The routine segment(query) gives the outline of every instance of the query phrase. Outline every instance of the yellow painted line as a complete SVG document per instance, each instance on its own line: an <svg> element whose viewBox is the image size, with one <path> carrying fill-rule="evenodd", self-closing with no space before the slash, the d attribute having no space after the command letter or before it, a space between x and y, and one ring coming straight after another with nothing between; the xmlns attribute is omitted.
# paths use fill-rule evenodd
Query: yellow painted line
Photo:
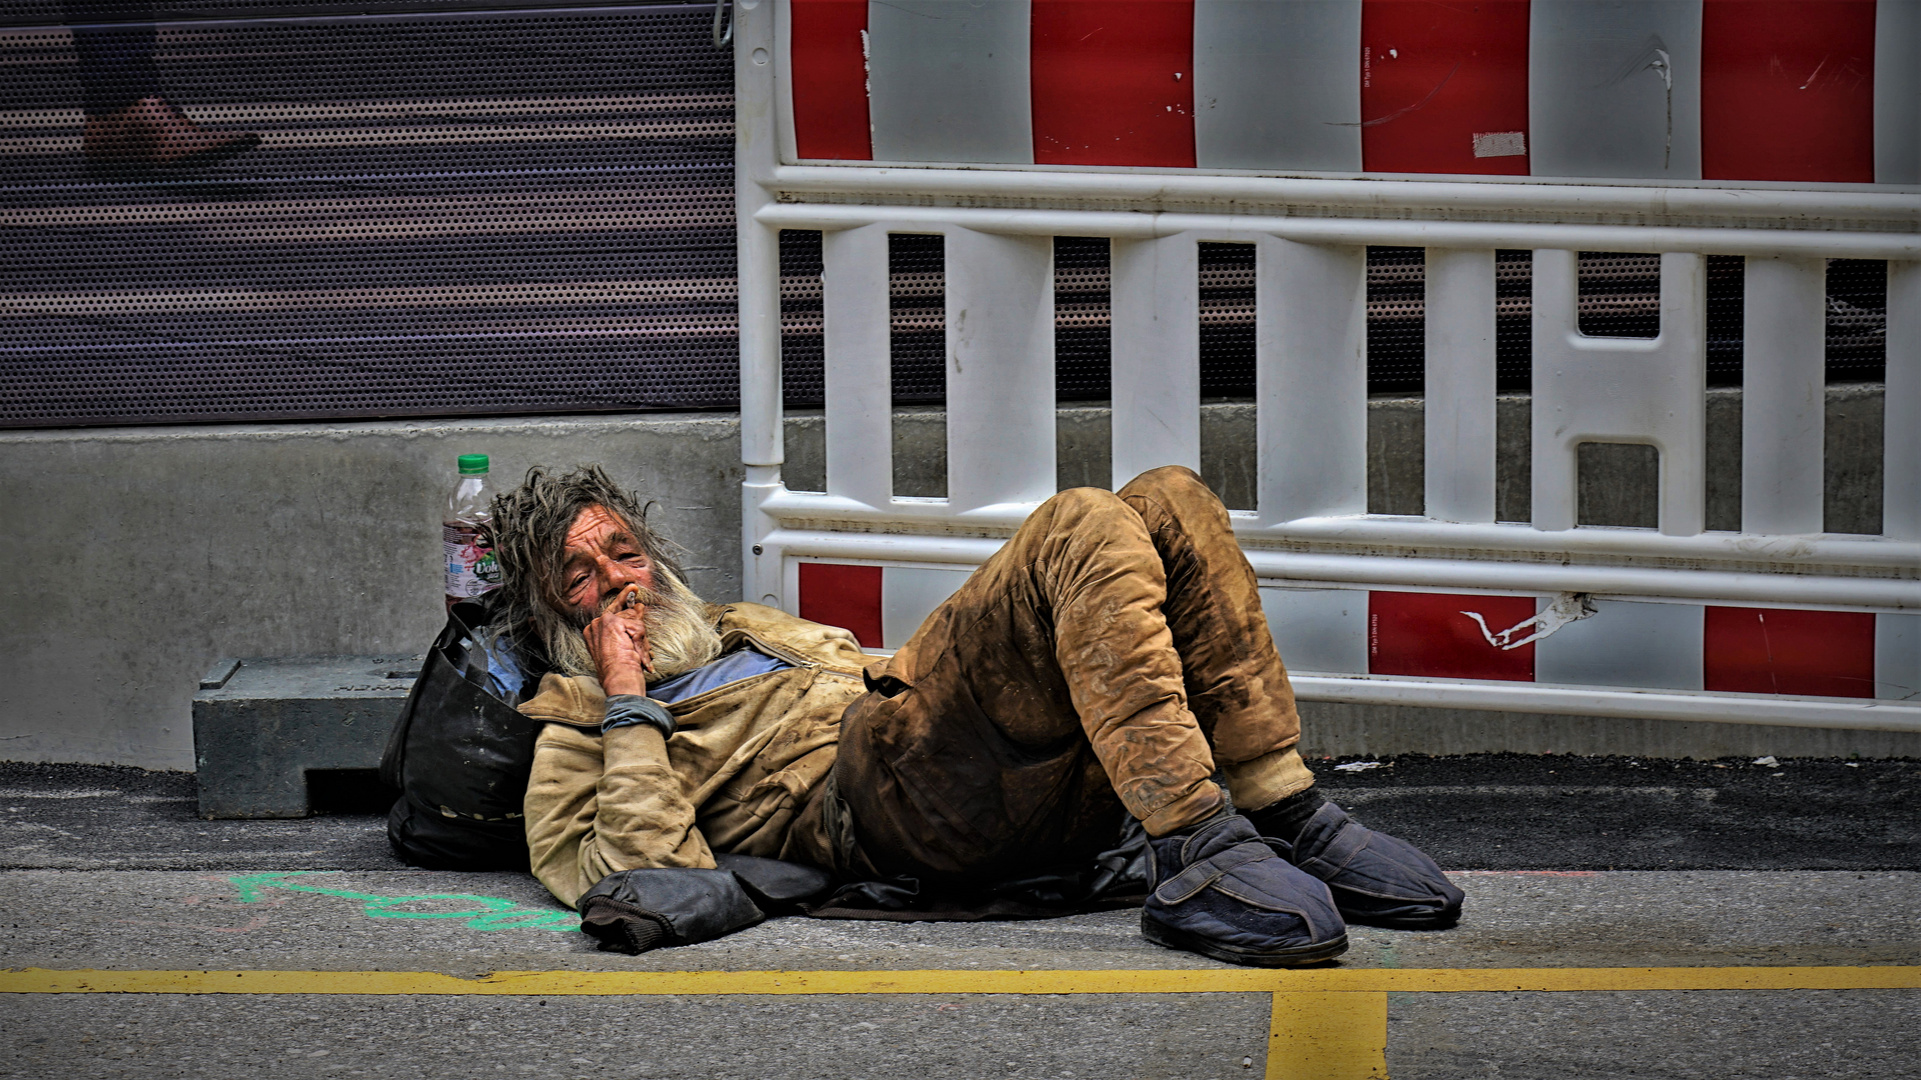
<svg viewBox="0 0 1921 1080"><path fill-rule="evenodd" d="M110 993L559 996L570 995L1075 994L1135 994L1254 992L1297 994L1412 992L1921 989L1921 966L1742 967L1435 969L1289 971L1238 970L864 971L731 971L676 972L544 971L497 972L473 978L414 971L55 970L32 968L0 971L0 993Z"/></svg>
<svg viewBox="0 0 1921 1080"><path fill-rule="evenodd" d="M1386 1057L1388 1002L1386 993L1324 993L1278 992L1273 995L1265 1076L1271 1080L1294 1080L1301 1077L1316 1080L1387 1080Z"/></svg>

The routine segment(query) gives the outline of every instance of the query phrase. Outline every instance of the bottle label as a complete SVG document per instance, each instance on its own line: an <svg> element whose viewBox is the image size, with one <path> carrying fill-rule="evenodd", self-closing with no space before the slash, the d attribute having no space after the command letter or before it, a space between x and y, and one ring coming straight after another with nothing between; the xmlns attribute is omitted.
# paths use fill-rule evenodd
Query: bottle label
<svg viewBox="0 0 1921 1080"><path fill-rule="evenodd" d="M443 523L443 548L445 556L445 591L447 596L464 599L481 596L499 585L499 567L494 553L485 543L480 529L472 525Z"/></svg>

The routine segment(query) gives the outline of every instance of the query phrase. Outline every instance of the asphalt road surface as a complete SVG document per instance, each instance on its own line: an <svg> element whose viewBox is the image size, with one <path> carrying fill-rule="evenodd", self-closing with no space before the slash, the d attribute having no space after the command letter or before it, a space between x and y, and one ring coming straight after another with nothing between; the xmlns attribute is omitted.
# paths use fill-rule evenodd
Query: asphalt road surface
<svg viewBox="0 0 1921 1080"><path fill-rule="evenodd" d="M191 775L84 766L0 765L0 899L5 899L5 978L15 990L183 990L179 992L23 992L1 998L0 1076L43 1076L853 1077L940 1076L1063 1077L1365 1076L1375 1066L1396 1077L1909 1077L1921 1068L1921 815L1913 810L1921 762L1684 762L1482 756L1393 759L1353 772L1316 762L1324 787L1371 825L1401 833L1435 853L1470 896L1462 925L1439 934L1352 928L1350 952L1318 972L1249 973L1143 941L1133 911L1000 924L866 923L780 918L714 943L629 957L599 952L526 874L445 874L405 868L386 850L377 789L340 776L320 798L338 812L297 821L200 821ZM1321 978L1418 980L1413 991L1357 982L1361 992L1314 994ZM1361 1032L1330 1058L1300 1049L1329 1028ZM1018 992L1017 973L1069 972L1046 993ZM184 972L163 986L130 987L124 974L73 973ZM502 989L503 972L547 972L546 982ZM593 994L566 979L636 979ZM1522 988L1553 977L1587 981L1570 991ZM1460 983L1495 970L1511 989ZM748 981L723 988L696 981L719 973ZM1753 989L1753 977L1793 983L1793 989ZM1312 1002L1337 1002L1332 1021Z"/></svg>
<svg viewBox="0 0 1921 1080"><path fill-rule="evenodd" d="M1737 758L1711 762L1556 756L1474 755L1337 761L1315 762L1320 786L1367 824L1417 842L1445 867L1528 870L1790 870L1921 869L1921 762L1790 759L1771 766ZM384 814L393 797L366 774L317 774L312 797L327 813L295 821L202 821L195 816L196 790L192 774L93 766L0 763L0 813L9 818L8 839L0 845L0 869L243 869L402 870L385 843Z"/></svg>

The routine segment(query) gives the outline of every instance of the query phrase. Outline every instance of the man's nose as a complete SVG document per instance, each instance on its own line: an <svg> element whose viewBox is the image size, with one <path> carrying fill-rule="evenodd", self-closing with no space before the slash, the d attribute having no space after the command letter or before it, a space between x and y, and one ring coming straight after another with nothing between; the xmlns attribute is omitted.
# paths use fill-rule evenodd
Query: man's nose
<svg viewBox="0 0 1921 1080"><path fill-rule="evenodd" d="M597 560L597 575L601 580L603 598L610 597L633 583L643 583L640 568L620 561L601 556Z"/></svg>

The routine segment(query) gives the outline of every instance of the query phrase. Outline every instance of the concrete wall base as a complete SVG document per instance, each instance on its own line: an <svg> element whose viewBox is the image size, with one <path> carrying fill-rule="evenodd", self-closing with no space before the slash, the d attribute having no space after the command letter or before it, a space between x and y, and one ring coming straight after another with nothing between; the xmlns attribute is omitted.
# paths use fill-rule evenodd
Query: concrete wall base
<svg viewBox="0 0 1921 1080"><path fill-rule="evenodd" d="M439 529L460 453L489 452L497 482L512 486L530 466L597 462L657 504L649 519L683 547L692 588L719 601L740 594L739 417L723 413L0 432L0 750L5 759L193 769L190 706L201 674L220 656L408 655L423 652L445 620Z"/></svg>
<svg viewBox="0 0 1921 1080"><path fill-rule="evenodd" d="M1876 535L1881 532L1884 388L1876 383L1829 386L1824 421L1824 531ZM1368 512L1418 516L1424 512L1424 400L1418 397L1380 397L1368 402ZM1581 524L1653 527L1658 499L1658 462L1646 447L1588 443L1580 455L1578 506ZM1201 406L1200 474L1230 509L1254 509L1258 487L1256 413L1253 403L1226 401ZM1727 531L1740 530L1742 396L1739 388L1718 388L1707 392L1706 528ZM939 407L896 409L893 427L894 488L897 494L930 497L946 496L946 415ZM1111 412L1103 406L1075 405L1057 410L1057 483L1060 488L1111 485ZM1503 395L1497 399L1496 491L1499 521L1526 521L1531 519L1531 399L1526 395ZM824 419L817 410L788 416L783 474L791 490L825 490Z"/></svg>
<svg viewBox="0 0 1921 1080"><path fill-rule="evenodd" d="M652 521L685 548L691 586L712 601L736 600L740 589L740 426L737 414L654 414L618 416L230 425L0 432L0 737L0 759L189 768L193 765L189 710L199 676L217 656L401 655L423 650L441 623L438 521L459 452L490 452L500 481L514 483L529 465L598 462L657 502ZM1831 386L1827 408L1826 504L1830 532L1880 531L1882 387ZM1463 719L1382 722L1380 743L1340 743L1358 753L1461 748L1600 753L1640 721L1560 720L1570 738L1608 739L1563 750L1506 714L1413 710ZM1423 401L1396 397L1369 402L1370 511L1421 513ZM1253 405L1221 401L1202 408L1201 472L1230 507L1252 508L1256 477ZM946 420L938 409L905 409L894 422L896 490L903 494L945 494ZM1709 394L1709 528L1738 527L1740 391L1716 389ZM1109 484L1110 411L1076 404L1056 413L1059 486ZM1653 502L1653 474L1641 460L1599 454L1582 480L1583 505L1604 524L1629 524ZM1497 476L1501 517L1526 520L1528 400L1500 398ZM818 490L824 482L824 419L799 411L787 419L787 481L793 488ZM1776 753L1788 729L1762 728L1756 742L1733 742L1728 725L1698 724L1705 742L1673 742L1677 753ZM1872 753L1832 733L1812 733L1809 752ZM1912 753L1891 736L1863 735L1859 745ZM1652 754L1665 742L1652 736L1627 752Z"/></svg>

